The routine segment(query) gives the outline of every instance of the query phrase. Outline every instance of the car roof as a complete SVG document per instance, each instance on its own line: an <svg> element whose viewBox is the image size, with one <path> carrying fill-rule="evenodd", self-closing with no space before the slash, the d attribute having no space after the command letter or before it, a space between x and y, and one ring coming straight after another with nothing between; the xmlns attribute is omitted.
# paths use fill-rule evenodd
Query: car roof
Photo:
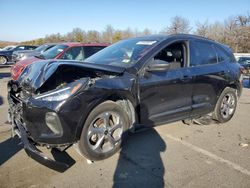
<svg viewBox="0 0 250 188"><path fill-rule="evenodd" d="M161 42L162 41L169 39L177 39L179 38L184 40L187 39L196 39L200 40L207 41L214 43L222 47L227 50L228 50L232 49L230 47L226 45L205 37L200 36L191 34L176 34L166 35L162 34L158 34L156 35L151 35L139 37L135 37L138 38L140 38L142 40L156 40Z"/></svg>
<svg viewBox="0 0 250 188"><path fill-rule="evenodd" d="M70 47L77 46L107 46L110 44L104 43L86 43L72 42L65 42L63 43L58 43L61 44L66 45Z"/></svg>
<svg viewBox="0 0 250 188"><path fill-rule="evenodd" d="M189 34L175 34L167 35L161 34L158 34L154 35L150 35L138 37L135 37L143 40L155 40L162 41L167 39L176 38L176 39L179 38L188 38L186 39L190 38L195 39L207 40L213 42L217 42L215 41L201 36Z"/></svg>

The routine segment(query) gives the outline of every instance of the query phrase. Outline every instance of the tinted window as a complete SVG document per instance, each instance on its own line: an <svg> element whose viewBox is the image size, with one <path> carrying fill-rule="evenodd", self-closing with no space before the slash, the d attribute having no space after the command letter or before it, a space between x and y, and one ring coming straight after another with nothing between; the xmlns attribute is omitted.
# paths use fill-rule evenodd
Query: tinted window
<svg viewBox="0 0 250 188"><path fill-rule="evenodd" d="M33 50L37 47L34 46L26 46L25 50Z"/></svg>
<svg viewBox="0 0 250 188"><path fill-rule="evenodd" d="M193 66L209 64L217 63L217 58L215 50L212 44L207 42L195 41L193 42L192 42L190 46L191 50L190 65Z"/></svg>
<svg viewBox="0 0 250 188"><path fill-rule="evenodd" d="M218 62L222 62L229 59L230 57L226 54L227 53L223 51L220 47L216 46L215 47L218 60Z"/></svg>
<svg viewBox="0 0 250 188"><path fill-rule="evenodd" d="M106 47L102 46L85 46L84 49L84 54L85 58L87 58L92 55L96 53Z"/></svg>
<svg viewBox="0 0 250 188"><path fill-rule="evenodd" d="M81 47L73 47L69 49L64 53L64 54L61 59L74 60L82 61L84 59L83 56L83 48Z"/></svg>

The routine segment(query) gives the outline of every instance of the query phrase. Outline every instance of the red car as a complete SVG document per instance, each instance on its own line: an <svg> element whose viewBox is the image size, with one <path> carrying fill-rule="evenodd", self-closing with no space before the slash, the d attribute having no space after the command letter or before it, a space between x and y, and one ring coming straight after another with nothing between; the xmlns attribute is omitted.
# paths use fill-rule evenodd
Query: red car
<svg viewBox="0 0 250 188"><path fill-rule="evenodd" d="M24 68L30 64L40 60L54 59L58 59L73 60L82 61L88 57L99 51L109 45L107 44L99 44L73 43L62 43L53 47L46 51L42 54L38 56L32 57L29 58L18 62L11 68L11 75L13 80L17 80Z"/></svg>

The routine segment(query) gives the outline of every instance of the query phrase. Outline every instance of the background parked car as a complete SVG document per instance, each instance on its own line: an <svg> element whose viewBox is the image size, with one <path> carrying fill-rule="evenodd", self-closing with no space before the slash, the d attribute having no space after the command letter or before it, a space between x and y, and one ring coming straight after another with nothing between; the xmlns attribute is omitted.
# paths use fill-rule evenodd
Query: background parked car
<svg viewBox="0 0 250 188"><path fill-rule="evenodd" d="M4 50L0 51L0 64L7 64L7 62L11 62L12 60L12 55L14 51L27 50L33 50L38 46L26 45L19 45L13 48L8 50Z"/></svg>
<svg viewBox="0 0 250 188"><path fill-rule="evenodd" d="M12 57L12 61L15 62L26 59L29 57L39 56L41 54L47 50L55 46L56 45L58 44L55 43L47 43L49 44L44 44L40 46L39 46L33 50L25 50L17 51L13 52Z"/></svg>
<svg viewBox="0 0 250 188"><path fill-rule="evenodd" d="M17 79L24 68L28 65L35 62L35 61L53 59L76 60L81 61L82 61L88 57L99 51L107 46L108 46L108 44L104 44L74 43L63 43L55 46L46 51L38 56L28 58L24 60L17 62L11 69L12 80L16 80Z"/></svg>
<svg viewBox="0 0 250 188"><path fill-rule="evenodd" d="M1 49L0 51L6 50L10 50L16 47L15 45L11 45L7 46Z"/></svg>
<svg viewBox="0 0 250 188"><path fill-rule="evenodd" d="M250 73L250 57L243 56L245 57L239 57L237 58L237 62L246 69L246 73Z"/></svg>

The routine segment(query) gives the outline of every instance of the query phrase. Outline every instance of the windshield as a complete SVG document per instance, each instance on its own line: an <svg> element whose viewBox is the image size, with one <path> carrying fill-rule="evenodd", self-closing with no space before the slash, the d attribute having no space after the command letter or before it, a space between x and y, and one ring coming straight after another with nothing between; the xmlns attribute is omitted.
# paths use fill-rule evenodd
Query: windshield
<svg viewBox="0 0 250 188"><path fill-rule="evenodd" d="M39 46L35 49L35 50L39 52L41 52L48 48L50 46L46 44L43 45Z"/></svg>
<svg viewBox="0 0 250 188"><path fill-rule="evenodd" d="M85 61L91 63L110 65L121 67L125 67L127 68L132 66L137 63L140 58L148 51L154 47L158 42L159 41L153 40L144 40L140 38L136 38L134 39L130 39L121 41L114 44L108 47L107 47L86 59Z"/></svg>
<svg viewBox="0 0 250 188"><path fill-rule="evenodd" d="M47 50L41 55L40 56L45 59L53 59L60 53L69 46L65 45L57 45Z"/></svg>

